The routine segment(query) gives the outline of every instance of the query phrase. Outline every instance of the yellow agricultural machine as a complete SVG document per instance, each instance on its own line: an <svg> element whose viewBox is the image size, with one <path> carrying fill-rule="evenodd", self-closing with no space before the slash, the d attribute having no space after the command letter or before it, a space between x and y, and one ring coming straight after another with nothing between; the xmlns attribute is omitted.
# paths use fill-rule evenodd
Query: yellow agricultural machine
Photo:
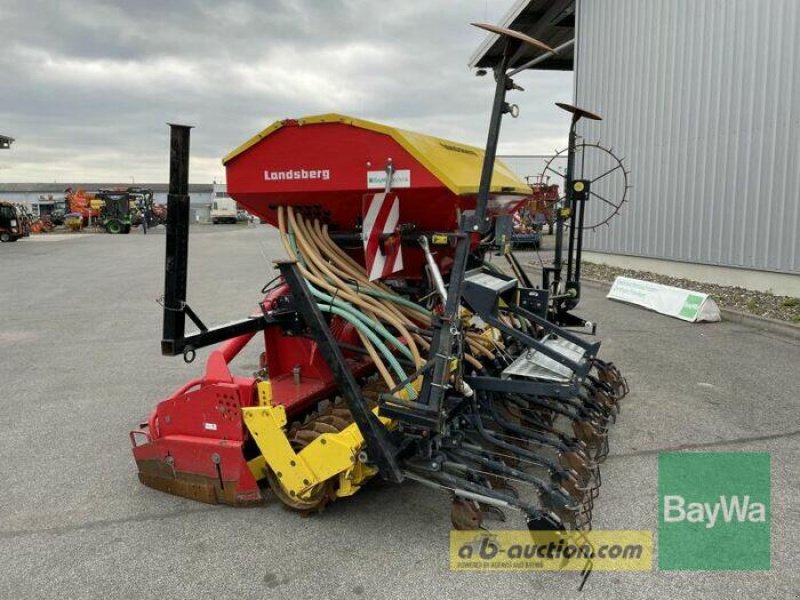
<svg viewBox="0 0 800 600"><path fill-rule="evenodd" d="M192 360L197 349L214 345L203 373L163 400L131 436L140 481L150 487L205 502L241 506L261 503L270 493L298 512L316 512L333 500L352 495L374 477L397 483L410 480L445 492L452 501L452 522L457 528L478 529L486 517L520 513L531 530L584 530L590 528L593 503L600 484L599 465L608 453L608 432L628 387L614 365L598 359L599 343L580 330L562 328L565 291L552 285L536 287L510 252L506 270L490 261L501 244L495 227L530 197L531 189L495 158L502 116L512 110L505 94L514 87L505 65L520 43L542 45L516 32L501 30L507 51L495 70L496 89L486 149L334 114L278 121L224 158L229 194L248 211L278 229L286 253L254 316L221 326L209 328L186 302L189 206L188 187L189 127L172 124L162 353ZM264 340L260 371L252 377L233 374L230 363L254 339ZM186 332L187 316L197 331Z"/></svg>

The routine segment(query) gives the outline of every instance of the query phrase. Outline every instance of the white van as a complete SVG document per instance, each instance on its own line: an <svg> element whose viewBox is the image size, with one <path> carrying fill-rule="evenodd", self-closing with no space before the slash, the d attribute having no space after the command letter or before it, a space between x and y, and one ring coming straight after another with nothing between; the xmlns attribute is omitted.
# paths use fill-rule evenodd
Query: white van
<svg viewBox="0 0 800 600"><path fill-rule="evenodd" d="M222 223L237 224L237 207L235 201L229 197L225 196L215 198L211 206L210 213L210 217L212 224L218 224Z"/></svg>

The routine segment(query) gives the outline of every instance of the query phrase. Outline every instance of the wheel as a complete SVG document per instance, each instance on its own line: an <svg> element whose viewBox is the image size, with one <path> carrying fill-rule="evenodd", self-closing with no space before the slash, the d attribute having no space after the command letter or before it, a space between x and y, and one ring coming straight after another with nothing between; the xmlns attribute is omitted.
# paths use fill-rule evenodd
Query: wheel
<svg viewBox="0 0 800 600"><path fill-rule="evenodd" d="M335 492L333 488L333 479L322 482L311 489L304 498L296 496L290 495L283 486L280 480L272 470L268 468L267 473L267 481L271 489L278 499L291 509L309 514L312 512L321 510L330 499L335 497Z"/></svg>
<svg viewBox="0 0 800 600"><path fill-rule="evenodd" d="M580 227L586 230L595 230L609 221L618 214L627 200L629 172L625 168L622 159L616 156L611 149L606 148L597 143L580 142L575 146L573 159L575 166L573 175L575 179L587 180L591 185L588 195L599 201L597 210L593 208L591 224L581 224ZM566 172L560 172L552 166L557 159L568 159L569 148L558 152L545 163L544 171L538 178L548 177L548 172L561 178L566 184ZM557 201L563 204L566 198L563 192ZM570 220L565 220L565 227L571 227Z"/></svg>
<svg viewBox="0 0 800 600"><path fill-rule="evenodd" d="M118 220L112 219L107 222L105 227L106 231L110 234L117 234L121 233L122 229L122 224Z"/></svg>
<svg viewBox="0 0 800 600"><path fill-rule="evenodd" d="M217 225L218 224L218 220L216 219L212 219L212 223L213 225Z"/></svg>
<svg viewBox="0 0 800 600"><path fill-rule="evenodd" d="M123 229L123 233L125 234L129 234L131 230L131 225L125 225Z"/></svg>
<svg viewBox="0 0 800 600"><path fill-rule="evenodd" d="M3 232L1 233L0 234L0 242L4 243L13 241L14 238L7 232Z"/></svg>

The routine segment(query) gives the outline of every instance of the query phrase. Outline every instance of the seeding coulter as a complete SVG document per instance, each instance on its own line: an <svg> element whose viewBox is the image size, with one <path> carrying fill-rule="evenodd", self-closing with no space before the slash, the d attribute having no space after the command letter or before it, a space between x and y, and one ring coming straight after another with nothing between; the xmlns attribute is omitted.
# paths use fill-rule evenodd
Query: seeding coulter
<svg viewBox="0 0 800 600"><path fill-rule="evenodd" d="M562 298L576 295L553 286L535 287L508 249L495 225L530 197L530 188L495 158L502 116L517 109L506 103L506 93L515 87L506 71L507 58L522 43L542 45L513 31L498 30L506 41L506 54L495 70L496 89L486 150L336 114L280 121L267 128L225 158L229 194L243 207L278 229L286 255L253 316L221 326L208 328L186 302L189 206L188 189L189 127L172 125L162 352L192 360L197 349L214 345L203 374L170 395L131 436L141 482L150 487L205 502L243 506L261 503L269 493L298 512L317 512L333 500L354 494L375 476L396 483L411 480L448 493L454 527L476 529L487 519L519 514L531 530L588 530L609 434L627 385L614 366L597 358L600 345L585 330L565 330ZM260 371L253 376L233 375L230 362L256 338L264 342ZM489 259L504 252L509 269L501 270ZM198 330L186 334L186 317Z"/></svg>

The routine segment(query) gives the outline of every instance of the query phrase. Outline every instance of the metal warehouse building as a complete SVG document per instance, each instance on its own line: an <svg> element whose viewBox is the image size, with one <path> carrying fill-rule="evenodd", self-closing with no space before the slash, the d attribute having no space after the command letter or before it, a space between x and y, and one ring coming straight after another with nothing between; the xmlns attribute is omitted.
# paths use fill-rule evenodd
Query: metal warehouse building
<svg viewBox="0 0 800 600"><path fill-rule="evenodd" d="M714 282L800 295L800 26L800 3L796 0L524 0L516 3L501 24L521 30L554 47L573 37L576 45L533 68L574 69L574 104L603 115L604 121L580 121L579 132L587 141L599 141L624 156L633 187L621 213L606 226L586 234L590 260ZM494 51L495 40L489 37L473 58L473 67ZM602 202L594 202L589 212L603 212Z"/></svg>

